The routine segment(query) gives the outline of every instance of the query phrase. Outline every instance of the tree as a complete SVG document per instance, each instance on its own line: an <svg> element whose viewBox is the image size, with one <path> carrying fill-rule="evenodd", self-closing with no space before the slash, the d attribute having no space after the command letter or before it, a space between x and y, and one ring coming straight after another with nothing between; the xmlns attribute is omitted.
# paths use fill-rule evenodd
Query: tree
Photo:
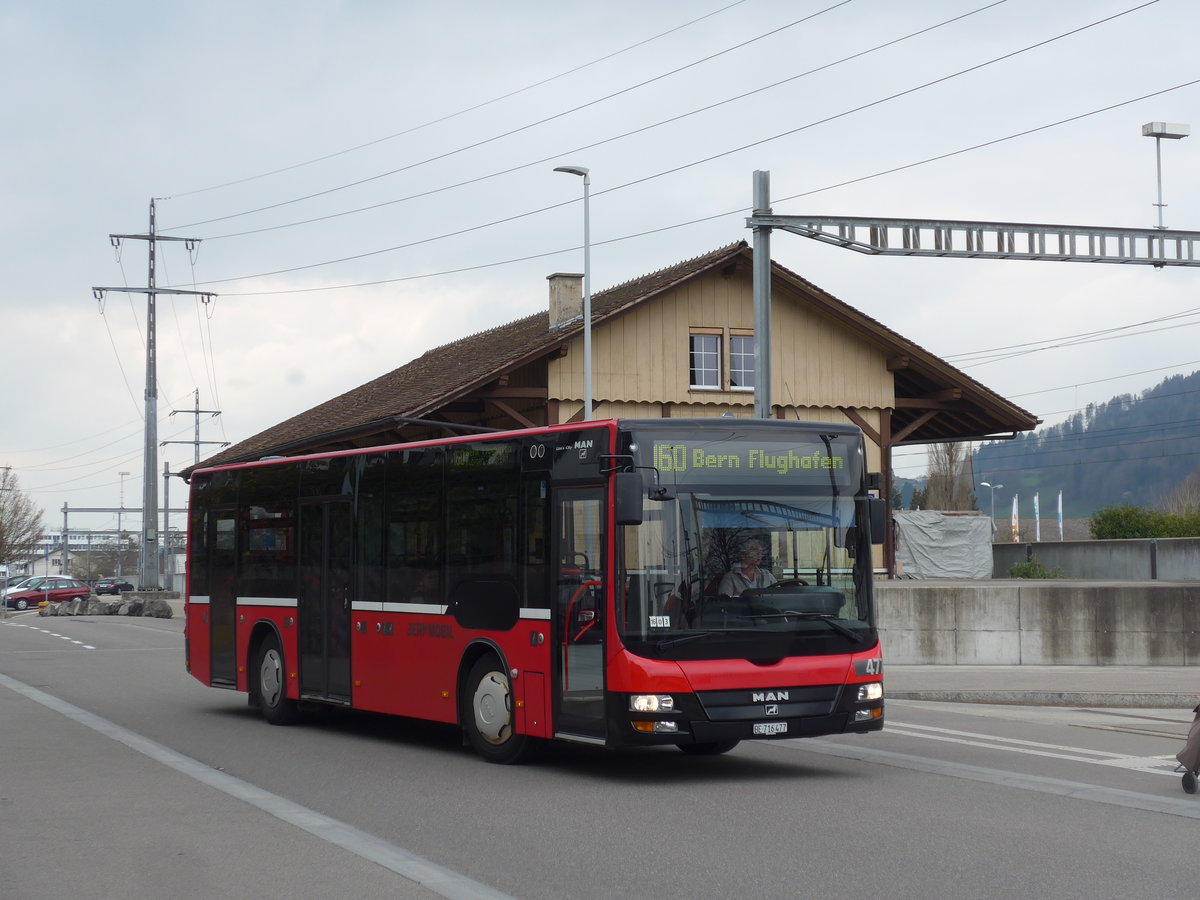
<svg viewBox="0 0 1200 900"><path fill-rule="evenodd" d="M1186 515L1200 511L1200 470L1192 473L1165 495L1160 504L1161 509L1166 512L1178 515Z"/></svg>
<svg viewBox="0 0 1200 900"><path fill-rule="evenodd" d="M85 580L93 580L118 574L131 575L137 571L139 555L139 544L132 536L123 536L120 541L109 543L97 543L89 549L77 552L72 556L71 574Z"/></svg>
<svg viewBox="0 0 1200 900"><path fill-rule="evenodd" d="M27 495L19 489L19 480L9 467L0 468L0 565L11 566L18 563L23 563L33 556L35 548L43 532L42 516L41 511Z"/></svg>
<svg viewBox="0 0 1200 900"><path fill-rule="evenodd" d="M970 457L965 445L961 443L932 444L929 453L929 471L925 496L925 508L935 510L972 510L976 508L975 498L972 492L972 480L969 473Z"/></svg>

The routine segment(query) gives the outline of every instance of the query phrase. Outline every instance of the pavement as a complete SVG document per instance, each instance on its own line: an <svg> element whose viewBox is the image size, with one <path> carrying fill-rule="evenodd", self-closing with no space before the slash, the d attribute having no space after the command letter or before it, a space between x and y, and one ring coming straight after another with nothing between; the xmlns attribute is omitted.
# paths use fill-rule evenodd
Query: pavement
<svg viewBox="0 0 1200 900"><path fill-rule="evenodd" d="M888 664L885 658L884 674L886 697L893 699L1042 706L1156 708L1190 710L1200 704L1200 666L1046 666L908 665ZM176 618L183 620L183 599L168 599Z"/></svg>
<svg viewBox="0 0 1200 900"><path fill-rule="evenodd" d="M885 660L884 673L885 695L890 699L1047 706L1191 709L1200 703L1200 666L992 666L970 665L889 665Z"/></svg>

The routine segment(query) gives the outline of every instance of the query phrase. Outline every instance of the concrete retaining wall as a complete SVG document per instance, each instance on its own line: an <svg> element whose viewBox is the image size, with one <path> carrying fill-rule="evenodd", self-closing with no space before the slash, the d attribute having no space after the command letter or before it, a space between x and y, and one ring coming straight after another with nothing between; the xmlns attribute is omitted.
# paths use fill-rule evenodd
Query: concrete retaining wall
<svg viewBox="0 0 1200 900"><path fill-rule="evenodd" d="M1062 580L995 580L989 581L902 581L876 582L876 602L885 658L895 664L1045 665L1129 665L1200 666L1200 583L1066 581Z"/></svg>
<svg viewBox="0 0 1200 900"><path fill-rule="evenodd" d="M1200 580L1200 538L1173 538L1169 539L1108 540L1090 541L999 543L993 544L993 578L1005 578L1013 564L1027 562L1032 555L1048 569L1061 568L1066 578L1110 580L1156 580L1173 581Z"/></svg>

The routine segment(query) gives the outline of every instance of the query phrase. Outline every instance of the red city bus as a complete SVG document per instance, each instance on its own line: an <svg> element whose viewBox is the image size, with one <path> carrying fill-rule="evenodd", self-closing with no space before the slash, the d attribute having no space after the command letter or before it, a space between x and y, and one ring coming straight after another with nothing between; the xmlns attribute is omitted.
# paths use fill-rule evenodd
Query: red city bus
<svg viewBox="0 0 1200 900"><path fill-rule="evenodd" d="M872 599L872 535L881 540L883 502L869 495L862 431L851 425L726 419L600 421L204 468L191 476L185 654L188 671L206 685L241 691L275 725L296 721L306 704L326 704L461 725L472 747L491 762L516 763L552 739L615 747L673 744L693 755L725 752L744 739L776 739L879 730L883 725L882 659Z"/></svg>

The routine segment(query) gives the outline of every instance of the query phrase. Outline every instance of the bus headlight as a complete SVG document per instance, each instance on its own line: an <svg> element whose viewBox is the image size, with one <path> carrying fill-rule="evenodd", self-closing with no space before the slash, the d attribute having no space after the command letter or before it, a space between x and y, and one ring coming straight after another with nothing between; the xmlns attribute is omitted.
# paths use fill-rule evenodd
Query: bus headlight
<svg viewBox="0 0 1200 900"><path fill-rule="evenodd" d="M857 702L867 702L881 699L883 696L883 690L882 683L876 682L872 683L858 685Z"/></svg>
<svg viewBox="0 0 1200 900"><path fill-rule="evenodd" d="M669 695L631 695L629 710L643 713L652 712L674 712L674 706L673 697Z"/></svg>

